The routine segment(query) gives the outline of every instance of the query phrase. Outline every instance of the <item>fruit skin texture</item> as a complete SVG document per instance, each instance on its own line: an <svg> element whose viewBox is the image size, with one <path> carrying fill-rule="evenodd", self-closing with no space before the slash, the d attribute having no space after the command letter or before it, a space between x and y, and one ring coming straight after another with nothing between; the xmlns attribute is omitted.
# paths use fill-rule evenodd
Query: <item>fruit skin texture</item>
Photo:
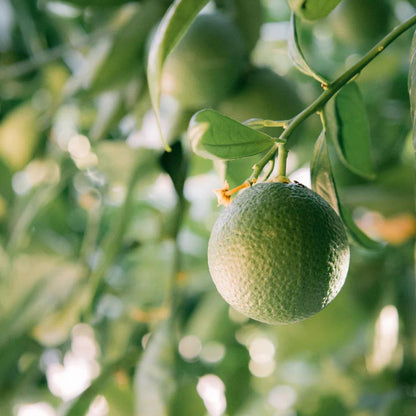
<svg viewBox="0 0 416 416"><path fill-rule="evenodd" d="M227 96L235 86L245 67L248 55L242 34L229 17L220 13L200 14L166 60L162 77L162 92L176 98L183 108L195 109L214 105Z"/></svg>
<svg viewBox="0 0 416 416"><path fill-rule="evenodd" d="M326 201L313 191L299 184L267 183L259 183L240 193L220 215L213 228L209 242L208 253L208 261L210 273L219 292L228 303L242 313L253 319L270 324L291 323L304 319L320 311L334 299L343 285L347 274L349 262L349 247L342 221Z"/></svg>

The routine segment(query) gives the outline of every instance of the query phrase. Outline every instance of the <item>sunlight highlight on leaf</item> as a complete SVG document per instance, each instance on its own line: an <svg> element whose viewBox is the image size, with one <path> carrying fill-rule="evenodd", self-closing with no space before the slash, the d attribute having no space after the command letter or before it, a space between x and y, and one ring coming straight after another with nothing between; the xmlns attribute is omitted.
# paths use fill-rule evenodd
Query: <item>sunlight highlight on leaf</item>
<svg viewBox="0 0 416 416"><path fill-rule="evenodd" d="M233 119L211 109L198 111L192 118L189 124L188 133L189 140L191 141L193 151L200 156L210 159L216 159L229 160L242 158L258 154L269 149L275 142L271 137L266 134L246 126Z"/></svg>

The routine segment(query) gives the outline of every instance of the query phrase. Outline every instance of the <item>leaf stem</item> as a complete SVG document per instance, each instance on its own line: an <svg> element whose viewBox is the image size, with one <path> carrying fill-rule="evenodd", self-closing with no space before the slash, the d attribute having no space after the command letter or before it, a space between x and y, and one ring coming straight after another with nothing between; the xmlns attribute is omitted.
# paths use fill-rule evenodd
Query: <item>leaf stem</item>
<svg viewBox="0 0 416 416"><path fill-rule="evenodd" d="M288 121L286 120L277 121L275 120L269 120L253 118L253 119L246 120L243 124L244 124L253 128L274 127L281 127L286 128Z"/></svg>
<svg viewBox="0 0 416 416"><path fill-rule="evenodd" d="M354 78L358 74L389 45L397 38L416 23L416 14L401 24L397 26L387 35L372 48L358 61L332 82L330 82L320 96L301 112L289 121L286 128L277 140L284 143L286 142L294 130L305 120L313 114L321 111L323 107L340 89ZM279 142L276 141L266 154L265 154L253 168L253 173L250 178L250 181L257 179L267 162L274 157L279 148Z"/></svg>

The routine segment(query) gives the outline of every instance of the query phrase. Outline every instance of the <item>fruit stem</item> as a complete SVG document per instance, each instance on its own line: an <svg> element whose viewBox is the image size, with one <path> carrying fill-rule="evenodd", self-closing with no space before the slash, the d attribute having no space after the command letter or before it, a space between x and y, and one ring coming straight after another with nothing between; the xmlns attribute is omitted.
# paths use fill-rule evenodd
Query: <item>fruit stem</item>
<svg viewBox="0 0 416 416"><path fill-rule="evenodd" d="M354 78L374 59L389 45L397 38L416 23L416 14L410 18L394 28L391 32L382 39L359 60L342 74L332 82L327 85L321 95L316 99L307 107L288 122L287 127L269 150L253 167L253 173L249 180L257 179L259 175L268 161L274 158L279 148L279 142L286 142L294 130L305 120L314 113L321 111L324 106L340 89Z"/></svg>
<svg viewBox="0 0 416 416"><path fill-rule="evenodd" d="M289 181L286 175L286 168L288 152L285 146L285 143L279 143L278 146L278 175L276 179L279 182L289 182Z"/></svg>
<svg viewBox="0 0 416 416"><path fill-rule="evenodd" d="M250 186L253 182L245 181L244 183L232 189L229 189L229 187L228 182L225 182L225 184L223 188L214 190L215 193L217 197L219 207L221 205L227 206L230 204L232 195L241 190Z"/></svg>

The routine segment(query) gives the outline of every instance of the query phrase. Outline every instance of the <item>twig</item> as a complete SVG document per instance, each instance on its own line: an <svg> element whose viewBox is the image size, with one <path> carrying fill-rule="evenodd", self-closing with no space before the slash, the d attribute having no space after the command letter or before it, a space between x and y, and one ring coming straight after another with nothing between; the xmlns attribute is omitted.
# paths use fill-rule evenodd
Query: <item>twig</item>
<svg viewBox="0 0 416 416"><path fill-rule="evenodd" d="M278 150L280 142L286 142L294 130L305 120L311 115L321 110L324 106L338 91L358 74L389 45L397 38L416 23L416 14L404 22L396 27L363 56L363 57L327 86L320 96L301 112L289 121L285 130L274 144L269 150L254 167L253 173L249 180L257 179L264 167L275 155Z"/></svg>

